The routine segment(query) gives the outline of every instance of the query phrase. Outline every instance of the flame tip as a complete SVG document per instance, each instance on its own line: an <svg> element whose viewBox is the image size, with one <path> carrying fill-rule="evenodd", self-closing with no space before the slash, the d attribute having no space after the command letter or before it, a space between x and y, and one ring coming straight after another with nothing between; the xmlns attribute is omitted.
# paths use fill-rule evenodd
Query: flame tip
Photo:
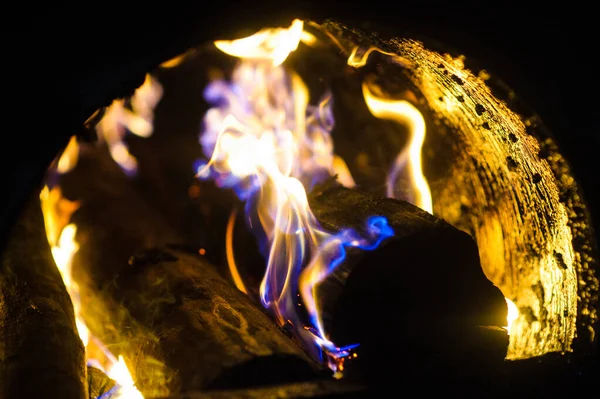
<svg viewBox="0 0 600 399"><path fill-rule="evenodd" d="M316 287L345 260L348 246L370 251L377 248L383 240L395 234L386 217L374 215L365 221L366 227L364 236L351 229L334 232L324 230L310 210L305 187L310 187L325 176L337 175L343 186L353 187L355 183L343 159L334 154L331 133L334 124L331 91L326 91L317 105L311 105L308 89L298 74L281 65L301 42L314 43L314 37L303 33L303 21L295 19L288 28L262 29L252 36L230 41L224 40L213 42L218 49L242 60L234 69L230 82L221 79L212 81L203 92L212 107L205 114L200 142L206 156L210 158L211 174L207 174L219 187L232 188L238 197L246 203L244 207L248 224L256 234L267 261L265 274L260 286L260 301L282 324L289 323L300 338L310 343L316 358L326 354L331 368L336 370L358 344L339 348L329 340L322 320ZM413 129L411 145L404 157L410 156L409 162L397 161L392 173L399 173L406 163L412 176L417 205L431 212L428 187L420 168L420 152L425 131L422 117L416 108L401 101L386 100L374 97L375 84L363 85L364 98L375 117L386 117L408 123ZM230 236L233 223L230 219L227 234L227 257L233 279L238 279Z"/></svg>

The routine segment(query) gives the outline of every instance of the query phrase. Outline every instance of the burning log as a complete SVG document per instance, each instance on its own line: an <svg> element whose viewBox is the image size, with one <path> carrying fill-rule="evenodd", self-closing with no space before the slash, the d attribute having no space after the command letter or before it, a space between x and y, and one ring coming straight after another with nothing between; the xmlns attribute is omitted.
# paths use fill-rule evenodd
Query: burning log
<svg viewBox="0 0 600 399"><path fill-rule="evenodd" d="M75 170L63 176L62 185L65 195L81 200L81 206L71 219L78 227L77 240L81 247L74 259L75 280L79 283L85 320L91 331L109 346L120 342L114 340L126 338L129 347L119 353L136 353L137 363L132 364L137 386L145 395L154 396L212 388L230 388L304 380L320 375L317 368L298 345L292 341L246 296L222 278L208 261L195 250L190 250L179 244L183 241L131 186L131 182L111 159L106 151L86 147ZM102 329L94 319L99 302L108 313L104 319L117 318L126 324ZM111 336L111 330L128 330L132 324L134 333L124 336ZM148 373L147 366L164 375ZM161 362L165 367L152 366ZM85 315L85 308L92 314Z"/></svg>
<svg viewBox="0 0 600 399"><path fill-rule="evenodd" d="M400 361L418 365L416 372L420 375L445 375L451 380L460 375L464 378L480 373L489 374L500 367L505 357L508 344L507 331L499 327L506 325L507 306L501 291L488 280L481 269L477 248L473 239L442 220L406 202L387 198L378 198L359 190L326 186L315 189L310 198L311 208L321 225L327 230L338 231L350 228L364 232L364 221L374 215L384 216L395 233L372 251L364 251L351 247L347 249L347 258L316 288L326 330L331 332L330 339L338 345L359 344L355 368L362 376L371 381L389 381L398 371L397 366L384 366Z"/></svg>
<svg viewBox="0 0 600 399"><path fill-rule="evenodd" d="M209 160L198 172L200 179L212 179L220 187L232 187L241 200L248 200L245 218L252 226L267 261L267 269L261 287L261 300L283 323L289 320L309 351L324 348L336 359L347 354L347 345L359 343L361 373L370 381L394 381L387 367L382 371L379 365L387 363L389 353L394 358L409 356L414 363L439 375L462 363L477 364L470 369L501 364L506 354L508 335L500 326L506 325L506 303L502 294L483 274L474 242L468 235L408 204L391 200L382 200L354 191L325 191L307 203L304 190L323 175L339 174L329 134L332 128L330 96L325 95L316 107L308 104L307 90L301 79L278 67L280 52L275 52L270 63L263 49L247 48L243 51L229 41L214 44L225 53L243 59L232 73L231 83L222 79L211 82L204 91L208 102L214 105L205 115L201 149ZM361 238L372 235L363 224L373 216L379 216L396 234L370 253L357 248L374 248L381 241ZM294 21L288 30L267 30L269 35L287 37L296 46L300 39L301 21ZM245 252L238 263L246 270L264 270L264 259L259 261L260 268L246 267L250 257ZM412 352L401 346L388 349L398 341L411 342ZM395 309L399 301L409 309L399 314ZM401 259L407 266L394 267L393 258ZM321 280L337 265L337 270L325 281ZM346 263L337 264L340 254L346 257ZM240 240L229 246L240 250ZM378 328L387 319L386 328Z"/></svg>
<svg viewBox="0 0 600 399"><path fill-rule="evenodd" d="M88 378L88 397L92 399L102 398L111 399L111 393L116 391L117 386L115 381L111 379L103 372L97 368L88 366L87 370Z"/></svg>
<svg viewBox="0 0 600 399"><path fill-rule="evenodd" d="M78 334L71 301L53 259L45 233L43 220L38 198L33 198L27 204L13 229L3 253L0 268L0 397L9 399L39 397L69 399L86 398L86 373L84 348Z"/></svg>

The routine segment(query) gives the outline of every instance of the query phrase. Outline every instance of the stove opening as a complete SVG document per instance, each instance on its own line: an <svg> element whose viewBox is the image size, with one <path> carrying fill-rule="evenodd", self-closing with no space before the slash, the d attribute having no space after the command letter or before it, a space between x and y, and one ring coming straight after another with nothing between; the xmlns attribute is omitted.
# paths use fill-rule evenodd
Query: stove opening
<svg viewBox="0 0 600 399"><path fill-rule="evenodd" d="M160 65L128 99L119 99L89 118L99 140L88 144L73 138L48 171L47 182L40 196L48 240L54 260L73 303L78 334L86 349L86 361L96 377L96 397L154 398L195 391L241 389L288 384L313 392L355 390L389 381L407 360L414 367L403 376L441 375L449 381L486 380L512 362L571 352L576 347L588 352L596 339L598 283L589 217L576 181L543 123L519 103L514 93L486 71L469 69L467 57L453 55L406 37L387 41L336 23L294 20L288 26L267 28L244 37L206 43Z"/></svg>

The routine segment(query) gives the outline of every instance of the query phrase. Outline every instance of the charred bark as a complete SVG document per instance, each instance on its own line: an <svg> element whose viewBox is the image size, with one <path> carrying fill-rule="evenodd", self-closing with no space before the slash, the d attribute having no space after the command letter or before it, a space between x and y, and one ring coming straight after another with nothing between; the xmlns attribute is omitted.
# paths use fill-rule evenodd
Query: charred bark
<svg viewBox="0 0 600 399"><path fill-rule="evenodd" d="M39 198L35 196L29 200L12 231L1 258L0 271L0 397L10 399L38 397L64 399L78 399L87 398L85 358L84 348L78 334L71 301L52 256L45 232Z"/></svg>
<svg viewBox="0 0 600 399"><path fill-rule="evenodd" d="M230 388L298 381L320 376L319 370L299 346L287 337L252 300L221 277L210 263L194 249L185 248L183 241L148 203L145 198L138 196L127 178L104 150L86 148L75 170L64 176L61 185L66 195L81 200L82 206L71 218L78 227L77 238L81 247L74 261L75 279L80 285L87 324L114 352L129 354L137 385L144 395L155 396L212 388Z"/></svg>
<svg viewBox="0 0 600 399"><path fill-rule="evenodd" d="M282 333L268 317L245 295L216 273L213 266L196 253L172 246L161 249L147 250L133 257L128 267L115 281L120 290L115 293L134 317L144 325L149 326L160 335L160 345L164 353L164 361L177 372L178 387L175 391L184 391L206 388L238 388L311 379L315 374L312 364L299 346Z"/></svg>
<svg viewBox="0 0 600 399"><path fill-rule="evenodd" d="M412 365L405 373L413 378L436 375L436 379L445 378L452 381L458 378L468 379L476 375L490 376L502 366L508 344L508 334L502 327L506 324L507 307L502 292L485 277L480 265L477 248L473 239L442 220L404 201L376 197L364 192L338 187L316 189L310 199L311 208L323 227L334 232L349 228L361 231L365 230L365 221L371 216L384 216L394 231L394 236L382 242L378 248L372 251L349 249L347 259L318 288L317 292L324 307L324 322L328 327L333 341L340 345L359 343L358 356L349 368L349 374L358 370L361 376L372 382L389 382L406 361Z"/></svg>
<svg viewBox="0 0 600 399"><path fill-rule="evenodd" d="M116 396L118 390L118 386L115 381L109 378L104 372L97 368L88 366L87 370L88 378L88 397L91 399L111 399Z"/></svg>

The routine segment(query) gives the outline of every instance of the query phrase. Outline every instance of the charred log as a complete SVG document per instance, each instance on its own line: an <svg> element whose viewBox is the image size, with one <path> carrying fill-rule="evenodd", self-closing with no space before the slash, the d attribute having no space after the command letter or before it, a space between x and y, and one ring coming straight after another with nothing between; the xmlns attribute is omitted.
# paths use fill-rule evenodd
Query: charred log
<svg viewBox="0 0 600 399"><path fill-rule="evenodd" d="M97 368L88 366L87 370L88 380L88 397L91 399L111 399L111 395L117 393L118 386L115 381L109 378L104 372Z"/></svg>
<svg viewBox="0 0 600 399"><path fill-rule="evenodd" d="M29 200L12 231L1 258L0 271L0 397L10 399L38 397L64 399L81 399L87 397L84 347L78 335L71 301L52 256L45 232L38 196Z"/></svg>
<svg viewBox="0 0 600 399"><path fill-rule="evenodd" d="M137 195L129 180L104 150L86 147L75 170L64 177L61 184L66 195L81 200L81 206L71 219L78 227L77 238L81 248L74 259L75 279L79 283L84 303L82 307L93 313L84 316L93 333L100 331L99 337L113 348L120 342L120 350L139 360L133 366L139 388L146 394L154 396L212 388L230 388L298 381L320 376L320 372L299 346L287 337L252 300L223 279L205 257L181 244L182 240L148 203L146 199ZM94 321L99 307L103 310L108 327ZM161 375L146 372L148 367Z"/></svg>
<svg viewBox="0 0 600 399"><path fill-rule="evenodd" d="M398 364L408 362L415 366L403 371L412 378L425 375L430 379L432 375L452 381L459 377L468 379L476 375L490 375L499 370L505 357L508 344L508 333L500 327L506 324L507 307L502 292L485 277L480 265L477 248L472 238L440 219L404 201L376 197L364 192L338 187L316 189L310 200L312 210L324 228L334 231L350 228L360 231L364 229L367 218L374 215L386 217L395 234L373 251L349 249L347 261L340 265L317 289L325 314L324 322L328 325L332 340L340 345L359 343L358 356L348 371L359 371L360 375L370 381L386 382L400 371Z"/></svg>

